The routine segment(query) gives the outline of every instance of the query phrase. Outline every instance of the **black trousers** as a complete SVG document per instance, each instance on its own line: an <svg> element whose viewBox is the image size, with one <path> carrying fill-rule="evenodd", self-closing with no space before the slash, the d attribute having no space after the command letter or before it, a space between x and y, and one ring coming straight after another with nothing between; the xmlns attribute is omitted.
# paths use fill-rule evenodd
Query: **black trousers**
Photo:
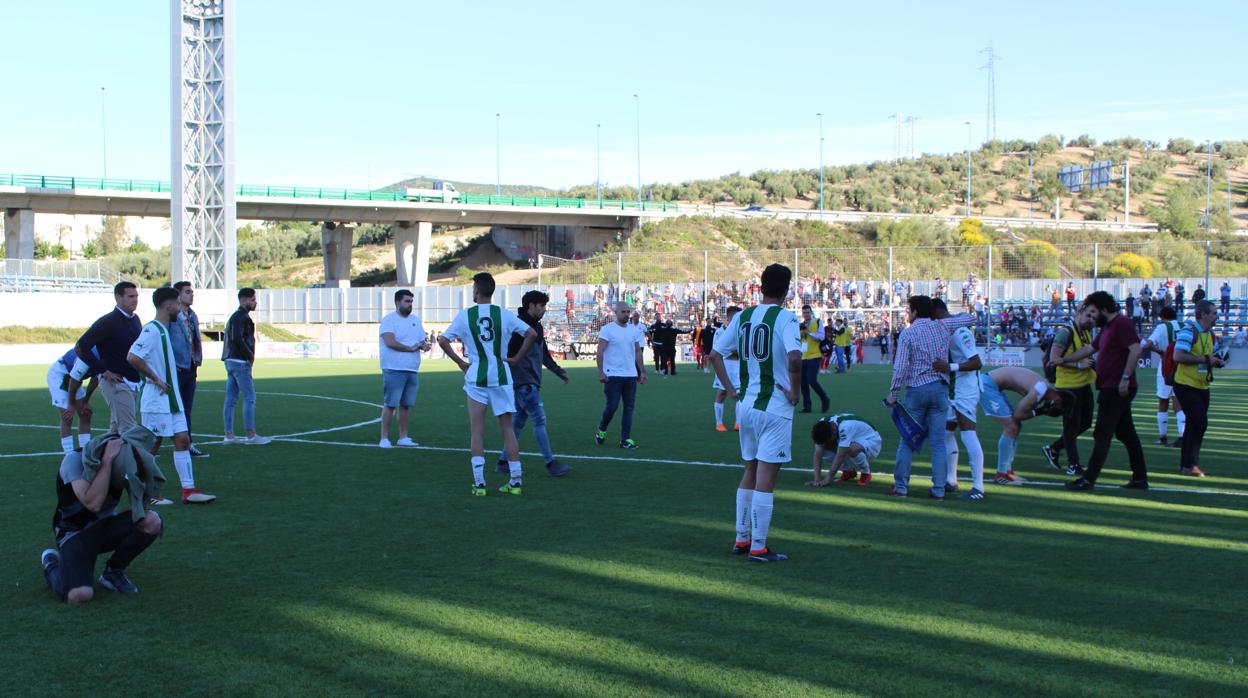
<svg viewBox="0 0 1248 698"><path fill-rule="evenodd" d="M124 569L156 540L156 536L141 532L132 520L130 512L126 511L97 520L58 545L62 563L47 574L47 581L53 592L63 602L69 590L81 587L92 587L96 560L100 553L113 552L105 564L108 569Z"/></svg>
<svg viewBox="0 0 1248 698"><path fill-rule="evenodd" d="M193 434L192 427L192 411L197 382L197 368L193 365L188 369L177 369L177 376L180 396L183 404L188 431L188 436Z"/></svg>
<svg viewBox="0 0 1248 698"><path fill-rule="evenodd" d="M1051 444L1051 448L1057 455L1065 451L1068 465L1081 465L1077 443L1077 438L1088 430L1092 426L1093 394L1090 384L1079 388L1065 389L1073 395L1074 401L1070 409L1063 417L1063 427L1062 434Z"/></svg>
<svg viewBox="0 0 1248 698"><path fill-rule="evenodd" d="M1133 481L1147 482L1147 471L1142 446L1134 424L1130 405L1136 395L1137 389L1131 389L1126 397L1120 396L1116 388L1099 390L1097 416L1094 431L1094 448L1084 476L1089 482L1096 482L1106 461L1112 441L1115 437L1126 447Z"/></svg>
<svg viewBox="0 0 1248 698"><path fill-rule="evenodd" d="M1210 390L1194 388L1175 382L1174 391L1182 406L1186 417L1186 424L1181 447L1180 468L1190 468L1199 466L1199 454L1208 425L1208 412L1210 401Z"/></svg>
<svg viewBox="0 0 1248 698"><path fill-rule="evenodd" d="M821 400L821 411L826 411L830 402L828 396L818 381L820 358L802 359L801 389L803 409L810 410L812 406L810 393L812 388Z"/></svg>
<svg viewBox="0 0 1248 698"><path fill-rule="evenodd" d="M652 353L654 358L656 374L664 372L665 358L665 347L661 344L652 344Z"/></svg>
<svg viewBox="0 0 1248 698"><path fill-rule="evenodd" d="M669 375L675 375L676 371L676 357L677 349L674 347L665 347L664 352L664 368Z"/></svg>

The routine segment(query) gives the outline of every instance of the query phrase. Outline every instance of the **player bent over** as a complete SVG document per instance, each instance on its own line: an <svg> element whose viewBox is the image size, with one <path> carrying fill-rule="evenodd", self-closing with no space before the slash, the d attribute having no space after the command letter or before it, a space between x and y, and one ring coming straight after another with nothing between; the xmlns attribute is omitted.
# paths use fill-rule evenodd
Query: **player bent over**
<svg viewBox="0 0 1248 698"><path fill-rule="evenodd" d="M1017 367L1004 367L981 375L981 397L980 404L985 414L997 420L1002 426L1003 431L999 441L997 472L993 482L1004 485L1020 485L1025 481L1013 472L1012 463L1022 422L1041 414L1052 417L1061 417L1067 405L1067 396L1061 391L1051 388L1044 379L1029 369ZM1012 406L1003 392L1007 390L1023 395L1017 407Z"/></svg>
<svg viewBox="0 0 1248 698"><path fill-rule="evenodd" d="M716 431L727 432L724 422L724 405L728 394L717 374L713 381L713 388L717 390L714 406L714 413L716 421ZM740 370L739 357L734 349L724 359L725 368L735 390L740 392ZM734 431L740 431L740 421L741 407L739 401L734 408ZM736 306L730 306L726 311L727 320L730 324L732 319L741 309Z"/></svg>
<svg viewBox="0 0 1248 698"><path fill-rule="evenodd" d="M792 271L783 265L774 264L767 267L761 276L762 302L738 313L724 330L716 335L714 348L709 357L720 381L729 397L738 398L724 364L724 357L735 350L740 358L741 385L744 391L738 403L741 409L739 440L744 467L744 473L736 494L736 540L732 552L756 562L774 562L788 559L786 555L770 550L766 544L773 510L775 480L781 464L792 461L792 417L799 395L802 345L797 317L781 307L789 289Z"/></svg>
<svg viewBox="0 0 1248 698"><path fill-rule="evenodd" d="M63 452L67 453L83 446L91 439L91 420L93 412L89 401L98 386L98 371L89 367L77 357L76 348L72 348L50 366L47 375L47 382L53 406L57 408L59 415L60 442ZM76 447L72 433L75 414L79 421L78 438ZM91 379L85 389L80 385L87 377ZM98 357L98 353L93 347L92 351ZM74 391L70 392L71 380Z"/></svg>
<svg viewBox="0 0 1248 698"><path fill-rule="evenodd" d="M465 390L470 423L470 460L474 481L471 492L475 496L484 496L486 492L484 474L485 459L484 440L484 424L487 407L497 417L504 444L510 478L508 483L499 488L500 492L520 495L522 488L522 472L516 435L513 429L512 416L515 410L510 366L525 357L537 338L536 332L512 312L491 303L495 288L495 281L491 274L483 272L473 276L474 306L461 311L437 341L445 354L454 361L465 374ZM505 358L505 352L512 334L523 336L523 342L515 356ZM468 360L464 360L455 352L451 342L457 339L462 340Z"/></svg>
<svg viewBox="0 0 1248 698"><path fill-rule="evenodd" d="M877 458L882 447L882 436L870 423L853 414L839 414L819 419L811 428L811 437L815 444L813 467L813 480L806 482L808 486L821 487L831 484L835 472L842 472L837 482L851 482L857 480L858 486L867 486L871 480L870 460ZM822 476L822 463L826 460L831 462L827 476Z"/></svg>

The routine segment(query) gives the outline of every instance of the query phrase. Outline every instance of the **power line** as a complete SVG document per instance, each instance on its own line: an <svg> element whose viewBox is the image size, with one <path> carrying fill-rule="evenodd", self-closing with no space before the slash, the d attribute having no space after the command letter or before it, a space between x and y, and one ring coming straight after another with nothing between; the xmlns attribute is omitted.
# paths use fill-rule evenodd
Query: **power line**
<svg viewBox="0 0 1248 698"><path fill-rule="evenodd" d="M995 53L991 40L989 46L979 51L979 53L986 53L988 61L980 70L987 70L988 84L986 130L986 141L992 141L997 139L996 119L997 115L995 85L995 61L1003 58Z"/></svg>

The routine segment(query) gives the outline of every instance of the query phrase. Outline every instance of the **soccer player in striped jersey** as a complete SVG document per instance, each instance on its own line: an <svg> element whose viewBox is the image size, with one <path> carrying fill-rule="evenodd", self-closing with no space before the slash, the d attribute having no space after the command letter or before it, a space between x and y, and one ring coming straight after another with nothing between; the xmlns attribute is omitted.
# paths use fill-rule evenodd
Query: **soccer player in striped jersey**
<svg viewBox="0 0 1248 698"><path fill-rule="evenodd" d="M176 364L170 337L170 325L176 321L180 308L178 291L168 287L155 289L151 300L156 310L155 319L143 327L138 337L129 349L127 360L142 376L139 389L141 425L159 437L172 437L174 448L173 461L181 483L184 503L207 503L215 500L215 496L201 492L195 485L191 460L189 431L177 379Z"/></svg>
<svg viewBox="0 0 1248 698"><path fill-rule="evenodd" d="M984 452L976 430L976 422L980 397L980 385L979 374L982 364L972 331L967 327L960 327L953 331L950 338L948 360L943 362L938 360L934 368L949 373L951 386L945 438L948 468L945 489L946 494L958 493L957 463L959 454L958 441L952 433L960 430L960 438L967 451L972 479L972 489L959 498L971 501L981 501L985 498L983 480ZM933 319L941 319L950 317L946 304L942 299L933 299Z"/></svg>
<svg viewBox="0 0 1248 698"><path fill-rule="evenodd" d="M858 486L867 486L871 481L870 461L878 456L882 447L882 437L875 427L857 415L845 413L821 418L812 426L811 437L815 444L813 464L813 479L807 482L806 486L823 487L832 483L834 474L840 469L839 483L857 481ZM822 475L823 461L830 461L829 471L826 477Z"/></svg>
<svg viewBox="0 0 1248 698"><path fill-rule="evenodd" d="M473 277L474 306L461 311L437 340L441 348L465 373L465 390L470 423L470 460L474 481L471 492L475 496L484 496L486 492L484 474L485 459L484 440L484 424L487 407L497 417L504 444L510 477L509 482L498 488L500 492L520 495L522 490L522 472L517 439L513 429L512 416L515 410L510 366L523 358L537 339L537 333L514 313L491 303L496 282L490 273L481 272ZM523 336L523 343L513 357L505 357L510 337L514 334ZM461 358L451 344L456 338L463 342L467 359Z"/></svg>
<svg viewBox="0 0 1248 698"><path fill-rule="evenodd" d="M724 408L727 392L717 376L713 382L713 388L717 390L714 406L714 414L716 421L715 431L726 432L727 428L724 424ZM724 357L725 366L729 377L732 381L734 389L740 391L740 380L739 358L734 350ZM734 431L740 431L740 402L734 409ZM737 306L730 306L726 311L727 322L731 323L732 319L741 309ZM709 327L708 321L708 331L714 334L715 330ZM709 355L708 349L705 355Z"/></svg>
<svg viewBox="0 0 1248 698"><path fill-rule="evenodd" d="M74 417L78 416L79 426L77 448L84 446L91 439L91 420L93 412L90 406L90 398L98 386L98 371L89 367L77 357L76 348L72 348L50 366L47 375L47 382L53 406L57 408L60 418L60 442L64 452L68 453L76 449L72 432ZM86 378L90 379L86 389L80 385ZM71 396L70 387L75 390ZM93 348L97 358L99 353Z"/></svg>
<svg viewBox="0 0 1248 698"><path fill-rule="evenodd" d="M737 313L726 328L716 336L714 349L709 357L728 396L737 399L741 411L739 439L745 470L736 495L736 540L732 552L756 562L786 561L788 556L768 549L767 538L773 511L775 478L781 465L792 461L792 418L799 396L802 347L799 322L793 313L781 307L792 281L792 271L783 265L772 264L763 271L761 278L762 303ZM724 358L734 351L738 354L740 383L744 392L739 398L726 369Z"/></svg>

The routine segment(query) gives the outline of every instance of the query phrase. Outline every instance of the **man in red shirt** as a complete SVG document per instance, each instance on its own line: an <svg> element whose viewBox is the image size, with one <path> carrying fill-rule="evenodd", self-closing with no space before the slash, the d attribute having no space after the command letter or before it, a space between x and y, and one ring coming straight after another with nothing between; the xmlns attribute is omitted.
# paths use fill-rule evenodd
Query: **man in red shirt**
<svg viewBox="0 0 1248 698"><path fill-rule="evenodd" d="M1083 476L1066 484L1066 489L1074 491L1088 491L1093 489L1104 465L1113 438L1117 438L1126 448L1132 473L1131 479L1123 488L1148 490L1147 471L1142 446L1133 421L1130 405L1138 389L1135 372L1141 351L1140 340L1131 319L1120 313L1118 304L1110 294L1103 290L1088 295L1084 303L1092 312L1101 331L1091 344L1062 358L1062 363L1074 363L1097 352L1096 363L1098 406L1091 459Z"/></svg>

